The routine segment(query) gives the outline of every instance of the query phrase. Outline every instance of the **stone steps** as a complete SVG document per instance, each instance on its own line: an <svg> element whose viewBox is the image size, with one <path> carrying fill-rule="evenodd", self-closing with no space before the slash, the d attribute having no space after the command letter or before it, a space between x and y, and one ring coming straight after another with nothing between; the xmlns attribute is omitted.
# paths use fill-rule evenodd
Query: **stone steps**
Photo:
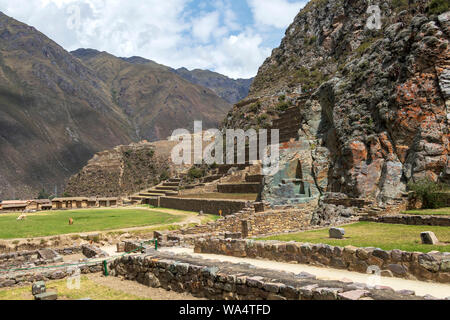
<svg viewBox="0 0 450 320"><path fill-rule="evenodd" d="M179 189L179 187L177 186L156 186L155 188L156 190L167 191L178 191Z"/></svg>

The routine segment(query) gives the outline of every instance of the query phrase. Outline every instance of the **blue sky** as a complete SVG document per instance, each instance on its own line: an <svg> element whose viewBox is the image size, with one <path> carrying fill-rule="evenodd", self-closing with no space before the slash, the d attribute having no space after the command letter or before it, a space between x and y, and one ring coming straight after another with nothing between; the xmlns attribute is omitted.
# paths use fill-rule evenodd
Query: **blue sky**
<svg viewBox="0 0 450 320"><path fill-rule="evenodd" d="M16 19L35 27L68 50L74 50L78 48L92 48L123 57L141 56L175 68L184 67L191 69L199 68L213 70L233 78L247 78L255 76L259 67L271 53L272 49L278 46L287 28L306 1L292 0L125 0L0 0L0 11Z"/></svg>

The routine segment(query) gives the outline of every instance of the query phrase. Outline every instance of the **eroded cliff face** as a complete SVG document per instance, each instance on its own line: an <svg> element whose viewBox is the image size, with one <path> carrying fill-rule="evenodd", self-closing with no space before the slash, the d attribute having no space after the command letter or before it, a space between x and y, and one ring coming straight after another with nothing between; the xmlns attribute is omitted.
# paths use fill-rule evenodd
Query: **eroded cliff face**
<svg viewBox="0 0 450 320"><path fill-rule="evenodd" d="M265 62L254 81L249 97L235 106L223 124L227 127L271 127L271 119L275 119L288 107L297 106L302 119L298 136L299 140L309 143L310 148L300 152L310 152L312 160L311 172L321 192L342 192L352 196L370 198L386 201L399 196L406 188L408 181L429 177L434 180L449 181L450 174L449 139L450 103L450 11L434 15L427 9L429 1L417 1L409 6L407 1L374 1L371 5L379 5L381 16L381 30L371 30L367 24L372 14L367 13L368 5L364 0L315 0L306 5L289 28L281 44Z"/></svg>

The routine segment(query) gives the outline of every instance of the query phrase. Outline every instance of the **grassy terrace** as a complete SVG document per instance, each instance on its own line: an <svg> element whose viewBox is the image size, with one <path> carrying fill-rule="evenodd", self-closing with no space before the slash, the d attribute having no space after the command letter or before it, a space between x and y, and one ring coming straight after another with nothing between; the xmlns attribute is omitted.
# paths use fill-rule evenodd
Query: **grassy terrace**
<svg viewBox="0 0 450 320"><path fill-rule="evenodd" d="M47 291L54 290L58 291L58 300L74 300L83 299L88 297L93 300L151 300L113 289L97 283L89 279L85 276L82 276L80 284L80 289L69 289L67 286L67 280L52 281L47 283ZM23 286L25 287L2 289L0 291L0 300L34 300L34 299L31 293L31 286Z"/></svg>
<svg viewBox="0 0 450 320"><path fill-rule="evenodd" d="M28 214L26 221L17 221L18 214L8 214L0 215L0 239L27 238L84 232L112 230L116 229L170 224L179 222L183 220L189 212L185 212L185 215L179 214L171 214L162 209L131 208L129 209L124 208L120 209L89 209L62 211L51 211ZM75 224L69 225L69 218L73 218Z"/></svg>
<svg viewBox="0 0 450 320"><path fill-rule="evenodd" d="M323 243L331 245L344 247L350 245L358 247L375 247L387 250L398 249L413 252L428 252L433 251L450 252L450 227L420 226L397 225L377 223L361 222L342 227L346 230L346 238L342 240L332 239L329 238L328 229L309 231L293 234L274 236L262 239L263 240L293 241L309 243ZM443 245L434 246L421 244L420 233L425 231L433 231L440 241L444 243Z"/></svg>
<svg viewBox="0 0 450 320"><path fill-rule="evenodd" d="M411 210L403 212L404 214L415 215L449 215L450 217L450 207L446 207L448 208L433 209L417 210Z"/></svg>
<svg viewBox="0 0 450 320"><path fill-rule="evenodd" d="M248 193L250 194L237 194L225 193L221 193L216 192L216 193L193 194L188 194L176 196L179 198L183 198L210 199L214 199L239 200L256 201L258 194Z"/></svg>

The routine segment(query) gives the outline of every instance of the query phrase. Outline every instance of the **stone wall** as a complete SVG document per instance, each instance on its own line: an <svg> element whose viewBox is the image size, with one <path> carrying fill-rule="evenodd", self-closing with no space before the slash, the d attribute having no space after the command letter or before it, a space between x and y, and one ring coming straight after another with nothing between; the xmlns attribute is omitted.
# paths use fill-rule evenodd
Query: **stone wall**
<svg viewBox="0 0 450 320"><path fill-rule="evenodd" d="M218 192L223 193L233 193L231 194L240 193L259 193L261 188L261 184L259 183L238 183L234 184L218 184L217 186Z"/></svg>
<svg viewBox="0 0 450 320"><path fill-rule="evenodd" d="M0 288L9 287L29 285L37 281L44 281L59 280L73 276L75 271L74 267L67 267L63 268L59 268L40 270L32 270L20 272L11 273L0 275ZM85 274L102 272L103 268L103 261L96 262L78 266L82 274Z"/></svg>
<svg viewBox="0 0 450 320"><path fill-rule="evenodd" d="M99 248L95 246L91 245L83 245L82 248L82 253L88 258L97 258L110 256L108 254Z"/></svg>
<svg viewBox="0 0 450 320"><path fill-rule="evenodd" d="M187 199L172 197L161 197L159 203L159 207L181 210L197 212L203 211L205 213L214 214L218 215L221 209L223 215L227 215L235 213L240 211L251 204L247 201L231 200L225 200L203 199Z"/></svg>
<svg viewBox="0 0 450 320"><path fill-rule="evenodd" d="M203 239L198 239L195 244L195 252L200 253L218 254L241 257L257 258L287 262L292 262L343 269L362 273L366 273L369 267L374 266L380 269L382 275L402 278L445 283L450 283L450 253L421 253L396 250L386 251L374 248L358 248L350 246L344 248L331 246L323 244L312 244L291 242L211 239L207 241Z"/></svg>
<svg viewBox="0 0 450 320"><path fill-rule="evenodd" d="M0 255L0 273L5 272L1 270L7 270L15 268L20 268L31 267L50 264L63 261L63 257L56 251L52 249L43 249L41 250L25 251L9 253Z"/></svg>
<svg viewBox="0 0 450 320"><path fill-rule="evenodd" d="M370 217L368 216L360 218L360 221L376 222L381 223L397 224L414 225L439 226L450 226L450 216L435 216L413 215L409 215L403 214L405 215L394 215L374 217Z"/></svg>
<svg viewBox="0 0 450 320"><path fill-rule="evenodd" d="M369 288L363 284L334 281L317 280L315 276L306 273L296 274L257 268L250 268L246 265L226 263L218 263L213 261L155 252L147 255L122 257L109 264L110 274L114 276L122 276L129 280L133 280L150 287L189 293L197 297L213 300L360 300L414 300L433 299L433 297L419 297L412 293L396 292L390 288L382 287Z"/></svg>
<svg viewBox="0 0 450 320"><path fill-rule="evenodd" d="M223 232L242 233L242 237L247 237L272 234L294 231L304 230L309 228L311 219L311 215L310 211L302 209L289 209L291 210L273 211L269 211L261 213L245 212L230 215L216 221L194 227L181 230L179 232L184 235L195 234L211 234Z"/></svg>

